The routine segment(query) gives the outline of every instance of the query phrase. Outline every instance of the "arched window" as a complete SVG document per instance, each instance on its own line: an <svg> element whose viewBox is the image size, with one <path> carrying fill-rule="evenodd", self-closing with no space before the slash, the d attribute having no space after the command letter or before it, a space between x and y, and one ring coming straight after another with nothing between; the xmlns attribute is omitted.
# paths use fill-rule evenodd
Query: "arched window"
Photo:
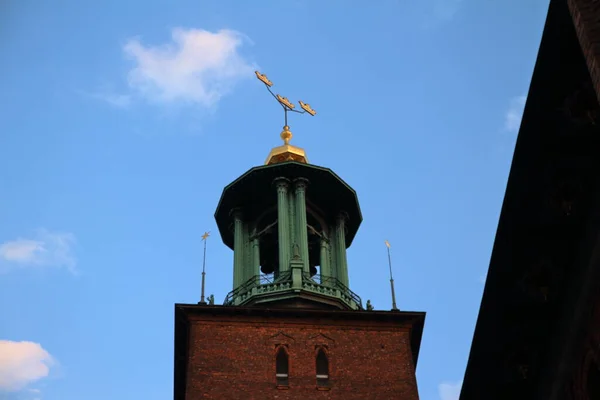
<svg viewBox="0 0 600 400"><path fill-rule="evenodd" d="M319 349L317 353L316 360L316 370L317 386L322 387L327 387L329 382L329 363L327 355L323 349Z"/></svg>
<svg viewBox="0 0 600 400"><path fill-rule="evenodd" d="M288 380L289 374L289 363L287 351L282 347L280 347L277 352L276 359L276 379L277 385L282 386L288 386L289 382Z"/></svg>

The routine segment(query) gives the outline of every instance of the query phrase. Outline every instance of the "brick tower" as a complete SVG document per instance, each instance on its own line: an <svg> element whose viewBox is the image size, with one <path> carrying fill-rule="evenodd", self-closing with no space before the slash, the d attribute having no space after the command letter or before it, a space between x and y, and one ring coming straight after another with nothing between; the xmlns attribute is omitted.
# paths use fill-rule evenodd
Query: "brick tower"
<svg viewBox="0 0 600 400"><path fill-rule="evenodd" d="M350 246L362 220L356 192L330 169L309 164L304 151L289 144L292 135L287 124L287 112L293 108L287 100L276 95L286 112L286 124L281 134L284 144L271 150L264 166L252 168L224 189L215 214L216 221L224 244L233 250L233 286L223 305L175 305L175 349L174 400L211 399L356 399L389 399L418 400L415 372L425 314L420 312L382 311L364 310L360 297L350 290L346 249ZM314 115L309 105L300 102L301 108ZM257 74L260 80L269 82L264 75Z"/></svg>

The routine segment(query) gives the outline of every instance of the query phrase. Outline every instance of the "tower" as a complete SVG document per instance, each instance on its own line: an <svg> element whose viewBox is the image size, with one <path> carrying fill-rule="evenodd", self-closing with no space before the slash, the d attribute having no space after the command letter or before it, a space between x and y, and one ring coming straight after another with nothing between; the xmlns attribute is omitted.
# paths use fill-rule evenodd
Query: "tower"
<svg viewBox="0 0 600 400"><path fill-rule="evenodd" d="M234 251L233 288L225 301L226 305L289 306L300 307L350 309L355 310L362 309L361 299L349 289L346 249L351 243L362 220L361 213L356 194L344 181L329 169L308 164L304 151L289 144L291 133L287 125L281 134L285 145L274 148L270 153L264 166L253 168L225 188L215 214L223 242Z"/></svg>
<svg viewBox="0 0 600 400"><path fill-rule="evenodd" d="M415 372L425 313L390 311L366 311L360 297L350 289L346 249L351 245L361 223L362 216L356 192L330 169L309 164L304 150L290 144L292 134L287 122L287 113L296 111L286 98L271 92L271 81L257 71L256 75L284 108L285 124L281 133L283 145L273 148L262 166L254 167L225 187L214 215L223 243L233 250L233 285L222 306L198 305L175 305L175 399L215 398L222 399L259 399L272 398L299 399L308 396L331 399L418 399ZM301 109L314 116L315 112L308 104L300 102Z"/></svg>

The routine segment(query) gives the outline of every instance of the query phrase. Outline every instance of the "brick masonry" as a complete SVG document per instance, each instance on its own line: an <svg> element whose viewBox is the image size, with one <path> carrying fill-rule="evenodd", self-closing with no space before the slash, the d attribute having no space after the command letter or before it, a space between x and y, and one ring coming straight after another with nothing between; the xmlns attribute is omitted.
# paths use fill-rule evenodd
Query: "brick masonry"
<svg viewBox="0 0 600 400"><path fill-rule="evenodd" d="M567 0L575 28L587 65L597 97L600 102L600 0ZM570 381L565 388L566 389L565 398L576 400L591 400L588 390L588 384L589 370L592 365L600 366L600 293L598 293L590 310L585 338L577 351L578 355L578 360L574 366L573 373Z"/></svg>
<svg viewBox="0 0 600 400"><path fill-rule="evenodd" d="M598 98L600 101L600 1L596 0L567 0L577 34L593 83Z"/></svg>
<svg viewBox="0 0 600 400"><path fill-rule="evenodd" d="M411 324L385 321L351 321L319 317L315 319L295 316L293 311L287 316L267 317L261 316L193 315L189 317L189 341L187 371L186 399L308 399L388 399L419 400L410 340ZM277 348L285 346L289 354L289 388L277 388L275 376L275 359ZM330 390L318 390L316 383L316 351L324 347L329 359Z"/></svg>
<svg viewBox="0 0 600 400"><path fill-rule="evenodd" d="M591 367L600 368L600 292L597 292L594 300L585 319L585 331L584 340L581 342L576 350L577 357L570 380L565 387L566 390L565 399L574 400L594 400L588 392L589 384L588 380Z"/></svg>

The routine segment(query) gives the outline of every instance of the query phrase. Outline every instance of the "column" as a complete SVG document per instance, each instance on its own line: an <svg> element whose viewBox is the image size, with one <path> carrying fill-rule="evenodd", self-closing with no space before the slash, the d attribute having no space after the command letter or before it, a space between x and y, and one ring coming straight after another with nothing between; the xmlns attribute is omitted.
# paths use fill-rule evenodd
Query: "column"
<svg viewBox="0 0 600 400"><path fill-rule="evenodd" d="M232 215L234 223L234 262L233 285L233 289L235 289L242 284L243 275L244 247L244 229L242 217L242 213L240 209L233 209L230 214Z"/></svg>
<svg viewBox="0 0 600 400"><path fill-rule="evenodd" d="M290 253L291 246L289 242L289 217L288 196L289 180L285 178L276 178L274 182L277 190L278 223L279 271L281 273L289 269Z"/></svg>
<svg viewBox="0 0 600 400"><path fill-rule="evenodd" d="M299 178L294 181L295 185L296 219L296 238L300 253L304 266L304 272L310 273L309 268L308 239L306 209L306 198L305 196L308 180L303 178Z"/></svg>
<svg viewBox="0 0 600 400"><path fill-rule="evenodd" d="M260 243L259 238L254 238L252 241L252 254L253 258L252 267L253 275L256 281L256 285L260 283Z"/></svg>
<svg viewBox="0 0 600 400"><path fill-rule="evenodd" d="M241 277L241 284L245 284L252 276L252 268L253 262L252 253L252 249L250 241L250 228L248 223L244 222L243 227L243 252L244 256L242 264Z"/></svg>
<svg viewBox="0 0 600 400"><path fill-rule="evenodd" d="M337 245L336 226L332 225L330 228L331 232L329 239L329 250L328 255L329 267L331 276L337 279L340 275L340 270L339 263L337 259Z"/></svg>
<svg viewBox="0 0 600 400"><path fill-rule="evenodd" d="M326 277L330 277L331 275L329 259L328 244L324 231L323 233L324 237L321 238L320 243L320 266L321 282L326 281Z"/></svg>
<svg viewBox="0 0 600 400"><path fill-rule="evenodd" d="M346 254L345 225L347 217L345 213L340 213L336 220L336 257L338 265L338 280L348 288L349 285L347 262Z"/></svg>
<svg viewBox="0 0 600 400"><path fill-rule="evenodd" d="M289 218L289 228L290 242L289 240L291 250L290 257L293 257L293 244L297 243L296 232L296 226L295 219L296 221L295 203L295 199L293 191L289 191L288 196Z"/></svg>

